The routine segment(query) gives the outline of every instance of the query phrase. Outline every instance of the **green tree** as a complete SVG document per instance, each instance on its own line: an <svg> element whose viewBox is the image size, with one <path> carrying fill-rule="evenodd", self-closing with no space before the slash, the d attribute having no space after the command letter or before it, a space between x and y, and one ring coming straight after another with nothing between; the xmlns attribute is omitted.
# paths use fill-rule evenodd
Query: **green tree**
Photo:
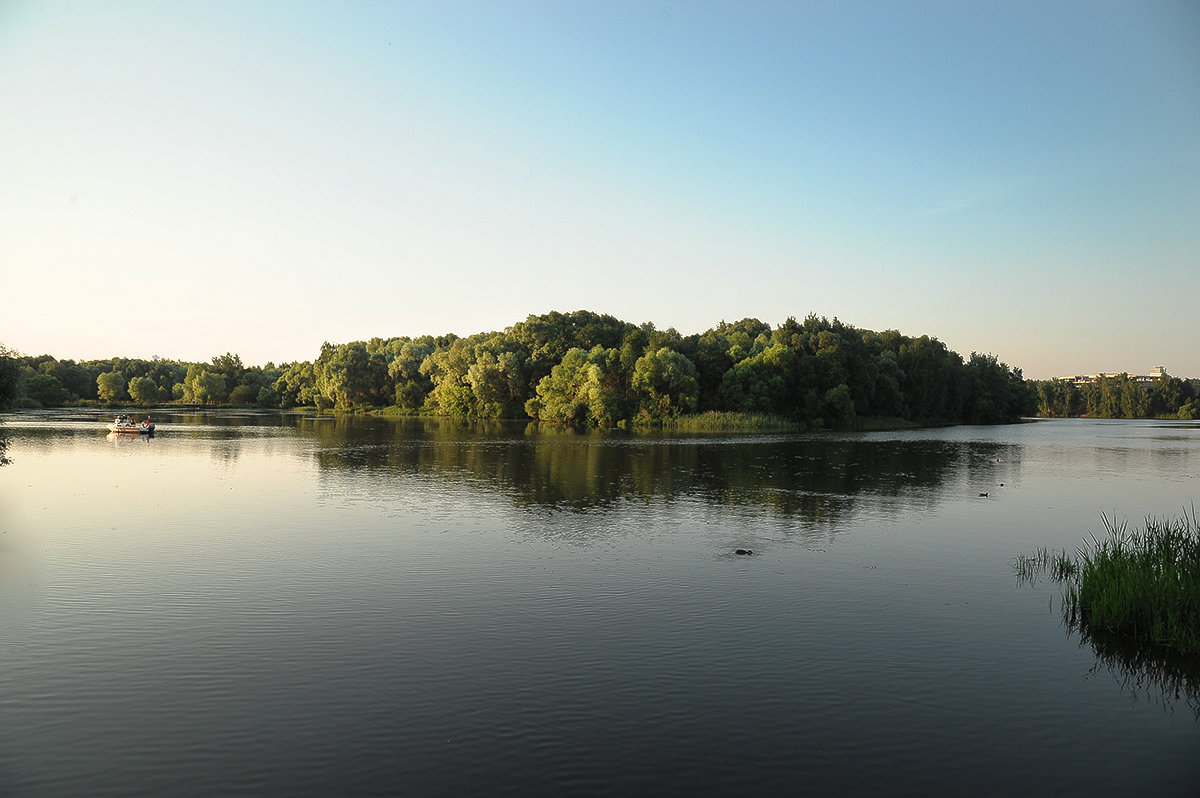
<svg viewBox="0 0 1200 798"><path fill-rule="evenodd" d="M900 417L904 411L904 399L902 387L906 376L900 367L895 352L889 349L884 349L878 353L876 360L877 369L874 396L869 413L882 417Z"/></svg>
<svg viewBox="0 0 1200 798"><path fill-rule="evenodd" d="M606 349L597 344L589 353L580 348L569 349L562 361L551 369L551 373L539 381L535 397L526 402L526 412L533 418L610 427L630 415L629 396L622 390L621 365L621 353L615 349Z"/></svg>
<svg viewBox="0 0 1200 798"><path fill-rule="evenodd" d="M1121 417L1131 419L1146 418L1150 416L1151 402L1149 393L1141 386L1126 376L1120 386L1120 409Z"/></svg>
<svg viewBox="0 0 1200 798"><path fill-rule="evenodd" d="M1079 387L1069 380L1056 379L1035 382L1031 384L1035 405L1033 412L1041 416L1066 418L1078 416L1086 412L1083 394Z"/></svg>
<svg viewBox="0 0 1200 798"><path fill-rule="evenodd" d="M512 326L506 332L513 344L513 348L523 353L527 371L527 384L535 385L557 364L561 362L569 349L578 348L588 351L598 345L606 349L619 348L633 325L610 316L581 310L566 314L553 312L540 316L529 315L525 321Z"/></svg>
<svg viewBox="0 0 1200 798"><path fill-rule="evenodd" d="M1165 416L1169 417L1177 415L1179 410L1191 396L1190 385L1187 381L1164 374L1154 380L1149 390L1150 406L1149 415L1156 417Z"/></svg>
<svg viewBox="0 0 1200 798"><path fill-rule="evenodd" d="M848 427L853 423L855 416L855 407L849 387L843 383L827 391L824 396L824 420L829 426L838 427Z"/></svg>
<svg viewBox="0 0 1200 798"><path fill-rule="evenodd" d="M246 369L238 355L227 352L223 355L213 356L212 361L212 367L209 371L222 377L227 386L235 386L239 384Z"/></svg>
<svg viewBox="0 0 1200 798"><path fill-rule="evenodd" d="M393 358L388 365L388 372L393 381L395 402L398 407L415 412L421 408L433 386L432 380L425 374L421 372L421 366L425 359L435 351L435 341L430 335L413 340L404 340Z"/></svg>
<svg viewBox="0 0 1200 798"><path fill-rule="evenodd" d="M126 388L127 383L124 375L116 371L110 371L98 375L97 380L98 395L101 401L112 403L124 401L129 398Z"/></svg>
<svg viewBox="0 0 1200 798"><path fill-rule="evenodd" d="M1016 409L1016 385L1010 385L1010 373L1006 365L999 362L995 355L988 355L972 352L966 367L965 421L972 424L993 424L1013 420L1009 413Z"/></svg>
<svg viewBox="0 0 1200 798"><path fill-rule="evenodd" d="M281 375L277 378L272 386L272 391L278 398L278 407L289 408L314 404L315 382L313 363L309 362L295 362L286 365Z"/></svg>
<svg viewBox="0 0 1200 798"><path fill-rule="evenodd" d="M32 367L36 372L54 377L68 393L68 399L97 399L95 376L72 360L59 361L49 355L42 355L35 358L27 359L26 364Z"/></svg>
<svg viewBox="0 0 1200 798"><path fill-rule="evenodd" d="M322 345L321 354L313 365L316 393L327 398L335 409L345 410L365 406L375 406L389 404L392 398L392 383L388 375L386 361L382 355L369 353L365 343L361 342L333 345L327 342Z"/></svg>
<svg viewBox="0 0 1200 798"><path fill-rule="evenodd" d="M636 362L631 386L639 398L639 412L654 423L685 412L693 412L697 406L698 383L694 364L683 355L665 346L655 351L649 350Z"/></svg>
<svg viewBox="0 0 1200 798"><path fill-rule="evenodd" d="M585 386L590 422L601 427L612 427L632 416L634 405L631 389L632 373L624 367L620 353L613 349L605 349L598 345L589 352L589 366Z"/></svg>
<svg viewBox="0 0 1200 798"><path fill-rule="evenodd" d="M182 382L186 378L187 366L176 361L158 359L153 361L151 367L143 376L153 379L160 389L168 389L176 383Z"/></svg>
<svg viewBox="0 0 1200 798"><path fill-rule="evenodd" d="M721 406L728 409L747 412L785 414L792 403L795 387L797 357L794 350L779 341L737 363L726 372L721 383Z"/></svg>
<svg viewBox="0 0 1200 798"><path fill-rule="evenodd" d="M274 389L272 385L264 385L260 388L255 401L261 407L265 408L280 407L280 398Z"/></svg>
<svg viewBox="0 0 1200 798"><path fill-rule="evenodd" d="M230 404L239 405L247 405L256 403L261 389L257 389L250 385L242 384L237 386L229 393L228 400Z"/></svg>
<svg viewBox="0 0 1200 798"><path fill-rule="evenodd" d="M573 348L567 351L560 362L552 367L550 373L538 382L535 397L528 399L525 408L528 415L536 419L581 423L586 421L588 413L586 385L589 377L588 372L590 366L586 352L580 348Z"/></svg>
<svg viewBox="0 0 1200 798"><path fill-rule="evenodd" d="M143 406L157 403L160 399L160 392L157 384L151 377L135 377L128 383L128 392L133 401Z"/></svg>
<svg viewBox="0 0 1200 798"><path fill-rule="evenodd" d="M226 396L226 387L224 378L218 374L211 372L204 366L197 364L192 364L188 369L183 384L184 388L182 398L185 402L203 405L218 403L224 400Z"/></svg>
<svg viewBox="0 0 1200 798"><path fill-rule="evenodd" d="M69 393L53 374L35 373L26 376L23 382L23 392L26 397L33 400L43 407L57 407L66 404L70 397Z"/></svg>
<svg viewBox="0 0 1200 798"><path fill-rule="evenodd" d="M526 387L520 355L510 351L477 351L475 359L467 370L467 380L474 398L473 415L484 418L512 418L521 412L525 399Z"/></svg>
<svg viewBox="0 0 1200 798"><path fill-rule="evenodd" d="M429 378L433 386L427 397L426 406L430 411L440 415L467 417L474 413L475 399L468 376L472 360L471 346L467 339L456 339L448 348L436 350L424 360L419 371Z"/></svg>
<svg viewBox="0 0 1200 798"><path fill-rule="evenodd" d="M772 335L770 326L755 318L746 318L734 323L721 322L715 327L697 336L693 345L693 362L697 370L699 410L736 409L725 402L737 400L722 388L728 371L737 364L753 354L757 345L759 351L765 348L768 337Z"/></svg>
<svg viewBox="0 0 1200 798"><path fill-rule="evenodd" d="M918 420L936 420L955 421L961 419L963 364L960 356L948 350L942 342L928 336L922 336L917 339L910 339L900 345L898 356L898 362L905 375L906 417Z"/></svg>
<svg viewBox="0 0 1200 798"><path fill-rule="evenodd" d="M1117 377L1109 378L1102 378L1097 381L1099 387L1098 410L1097 416L1104 418L1120 418L1123 414L1122 406L1125 390L1124 382L1127 378L1127 374L1122 374Z"/></svg>

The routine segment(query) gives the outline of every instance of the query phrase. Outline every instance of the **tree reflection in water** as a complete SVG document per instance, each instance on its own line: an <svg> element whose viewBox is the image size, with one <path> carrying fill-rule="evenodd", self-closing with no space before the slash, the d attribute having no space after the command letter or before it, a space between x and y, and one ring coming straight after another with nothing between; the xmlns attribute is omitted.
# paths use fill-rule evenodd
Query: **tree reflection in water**
<svg viewBox="0 0 1200 798"><path fill-rule="evenodd" d="M659 433L607 433L519 423L420 418L389 420L329 416L301 418L300 427L317 442L315 458L322 469L351 470L382 477L420 475L506 496L516 507L585 513L628 501L670 501L685 497L718 506L762 509L811 524L826 525L847 521L864 500L883 513L899 507L930 507L939 501L950 479L1004 479L999 462L1016 463L1011 444L975 441L901 440L869 435L803 434L681 436Z"/></svg>

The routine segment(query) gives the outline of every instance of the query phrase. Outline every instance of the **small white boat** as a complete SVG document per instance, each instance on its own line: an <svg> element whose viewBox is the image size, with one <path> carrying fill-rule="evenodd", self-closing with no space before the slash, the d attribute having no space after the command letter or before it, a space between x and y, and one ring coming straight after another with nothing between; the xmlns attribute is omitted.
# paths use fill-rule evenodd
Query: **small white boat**
<svg viewBox="0 0 1200 798"><path fill-rule="evenodd" d="M110 432L119 433L152 434L156 426L147 419L141 422L135 421L131 416L123 414L117 417L109 427Z"/></svg>

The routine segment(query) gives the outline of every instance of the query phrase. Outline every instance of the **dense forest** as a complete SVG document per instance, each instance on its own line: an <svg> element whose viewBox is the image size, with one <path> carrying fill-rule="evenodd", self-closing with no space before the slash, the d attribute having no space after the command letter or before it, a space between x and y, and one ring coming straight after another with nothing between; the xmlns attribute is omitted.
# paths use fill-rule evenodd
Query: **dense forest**
<svg viewBox="0 0 1200 798"><path fill-rule="evenodd" d="M813 426L850 427L863 418L903 419L916 423L1002 423L1036 411L1036 395L1019 373L990 355L972 354L967 361L933 337L912 338L895 331L874 332L812 315L801 322L793 318L774 328L754 318L720 325L690 336L587 311L532 316L502 331L459 337L454 335L406 337L323 345L315 361L246 367L237 355L226 353L204 363L116 358L84 362L0 352L0 400L30 408L85 402L151 404L174 402L199 405L227 404L348 410L391 408L398 412L473 418L523 418L606 427L659 423L681 415L718 411L769 415Z"/></svg>
<svg viewBox="0 0 1200 798"><path fill-rule="evenodd" d="M1140 381L1126 374L1101 377L1094 382L1078 384L1068 380L1050 380L1033 382L1037 397L1038 415L1047 417L1138 418L1163 418L1200 419L1200 380L1188 380L1164 374L1149 382Z"/></svg>

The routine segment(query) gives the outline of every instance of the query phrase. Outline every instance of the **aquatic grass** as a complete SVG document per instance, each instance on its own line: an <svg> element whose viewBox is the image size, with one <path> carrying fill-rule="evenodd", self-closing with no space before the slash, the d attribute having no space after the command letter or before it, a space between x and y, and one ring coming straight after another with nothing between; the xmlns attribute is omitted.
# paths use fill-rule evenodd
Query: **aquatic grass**
<svg viewBox="0 0 1200 798"><path fill-rule="evenodd" d="M709 411L703 413L682 415L662 420L663 429L680 432L784 432L805 429L803 424L774 415L754 413Z"/></svg>
<svg viewBox="0 0 1200 798"><path fill-rule="evenodd" d="M1035 583L1048 566L1050 559L1049 551L1044 547L1040 547L1032 554L1018 554L1011 563L1014 569L1019 583Z"/></svg>
<svg viewBox="0 0 1200 798"><path fill-rule="evenodd" d="M1200 524L1193 506L1191 513L1172 519L1147 518L1144 528L1136 529L1101 514L1104 536L1091 535L1071 554L1042 547L1030 554L1019 554L1011 563L1019 583L1035 584L1044 573L1063 585L1062 611L1065 624L1083 634L1119 636L1134 642L1165 646L1190 657L1200 655Z"/></svg>
<svg viewBox="0 0 1200 798"><path fill-rule="evenodd" d="M1035 584L1047 572L1055 582L1065 582L1072 579L1077 572L1078 566L1074 558L1065 551L1053 551L1041 546L1031 554L1018 554L1011 562L1019 584Z"/></svg>
<svg viewBox="0 0 1200 798"><path fill-rule="evenodd" d="M1191 514L1172 519L1147 518L1144 528L1136 529L1101 515L1107 537L1100 539L1093 534L1076 552L1077 575L1068 585L1064 599L1064 613L1068 623L1092 630L1118 634L1135 640L1169 646L1187 655L1200 655L1200 527L1193 506Z"/></svg>
<svg viewBox="0 0 1200 798"><path fill-rule="evenodd" d="M1063 582L1075 577L1078 572L1078 565L1076 561L1064 551L1054 553L1050 558L1049 564L1051 575L1056 581Z"/></svg>
<svg viewBox="0 0 1200 798"><path fill-rule="evenodd" d="M371 415L390 417L415 417L419 415L418 412L408 408L403 408L396 405L390 405L384 407L372 409L367 412Z"/></svg>

